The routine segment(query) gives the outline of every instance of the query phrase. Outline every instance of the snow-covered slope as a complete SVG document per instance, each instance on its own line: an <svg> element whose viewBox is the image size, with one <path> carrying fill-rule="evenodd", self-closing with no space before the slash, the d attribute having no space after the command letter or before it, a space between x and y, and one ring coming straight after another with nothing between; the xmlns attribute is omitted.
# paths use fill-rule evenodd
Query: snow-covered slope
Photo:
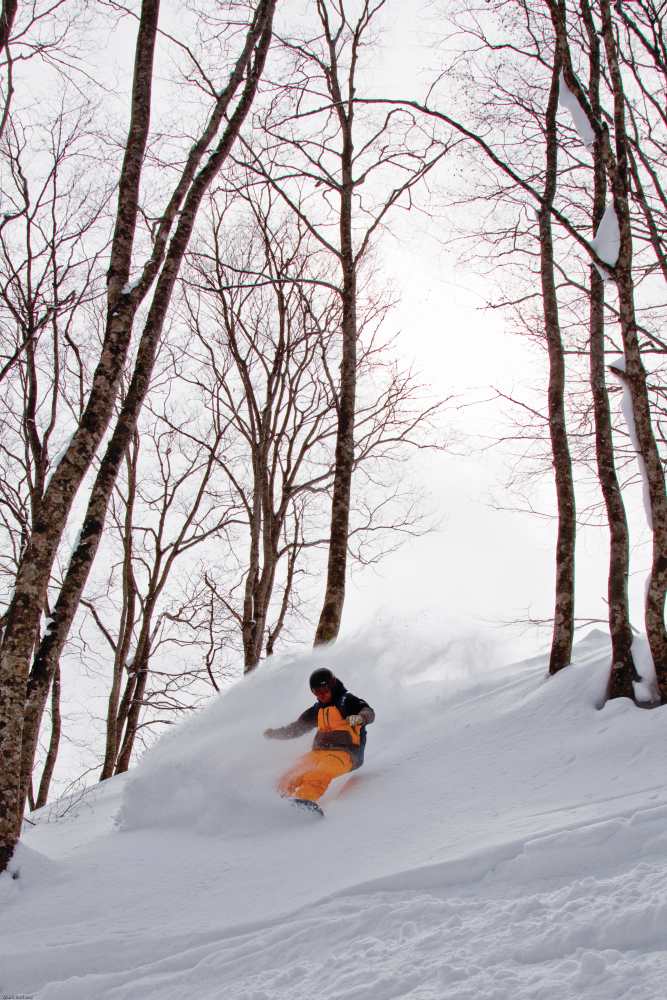
<svg viewBox="0 0 667 1000"><path fill-rule="evenodd" d="M667 969L667 791L664 784L666 710L641 711L622 701L597 709L604 686L609 641L595 632L577 646L574 666L548 681L543 658L508 666L494 664L491 646L467 636L439 646L406 629L391 634L358 636L327 652L273 661L161 741L130 776L97 788L56 823L42 821L27 835L16 861L21 877L0 879L0 992L36 993L39 1000L214 1000L353 1000L465 1000L664 1000ZM263 728L289 721L310 702L306 679L311 669L325 662L378 712L369 733L366 765L357 776L334 785L324 801L326 821L296 813L276 797L272 786L278 774L309 742L266 743Z"/></svg>

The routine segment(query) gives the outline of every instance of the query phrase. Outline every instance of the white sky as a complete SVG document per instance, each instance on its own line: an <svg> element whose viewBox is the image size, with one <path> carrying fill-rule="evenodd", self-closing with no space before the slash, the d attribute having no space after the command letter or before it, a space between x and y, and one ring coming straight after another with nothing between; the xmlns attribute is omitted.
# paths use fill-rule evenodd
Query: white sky
<svg viewBox="0 0 667 1000"><path fill-rule="evenodd" d="M346 629L360 626L370 617L427 612L431 615L489 622L528 617L546 618L552 613L556 522L524 514L493 510L489 504L507 473L508 449L502 445L492 450L475 450L469 457L423 453L418 462L421 480L445 519L441 531L408 543L378 568L354 572L344 619ZM416 236L413 243L391 246L395 272L407 274L395 320L406 356L413 354L417 367L427 373L436 391L459 394L493 385L512 390L533 363L522 340L508 333L498 312L480 312L480 277L454 269L438 252L437 244ZM579 530L577 556L577 615L605 618L607 540L604 528ZM636 542L641 543L634 553L631 591L634 626L642 628L642 603L646 564L650 558L640 491L634 488L629 495L629 512ZM499 412L488 406L467 409L456 424L470 431L473 448L478 435L493 435ZM551 480L546 477L535 499L538 510L556 510ZM528 644L541 640L533 633L526 638ZM514 501L507 495L504 502L510 507Z"/></svg>

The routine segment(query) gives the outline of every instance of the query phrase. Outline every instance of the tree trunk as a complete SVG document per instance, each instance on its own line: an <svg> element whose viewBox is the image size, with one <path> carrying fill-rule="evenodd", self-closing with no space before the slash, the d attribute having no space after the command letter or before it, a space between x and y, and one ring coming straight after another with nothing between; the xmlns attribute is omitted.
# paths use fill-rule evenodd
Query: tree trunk
<svg viewBox="0 0 667 1000"><path fill-rule="evenodd" d="M654 663L662 702L667 702L667 634L664 615L667 590L667 499L663 469L653 429L646 375L638 339L634 303L634 283L632 271L633 252L628 180L628 143L625 125L625 97L609 0L601 0L602 31L614 100L615 149L616 161L612 177L613 202L620 229L620 249L615 271L619 301L619 315L625 355L625 374L630 391L635 429L641 465L645 474L653 536L652 564L646 592L645 615L646 632Z"/></svg>
<svg viewBox="0 0 667 1000"><path fill-rule="evenodd" d="M353 189L352 164L353 150L351 117L343 121L342 180L340 198L340 257L342 269L342 355L333 489L326 588L314 644L318 645L334 641L340 629L345 596L352 476L354 467L354 432L356 401L357 337L357 278L352 232L352 205Z"/></svg>
<svg viewBox="0 0 667 1000"><path fill-rule="evenodd" d="M138 727L150 668L152 621L160 590L156 585L159 575L159 568L153 567L140 631L132 664L132 671L128 677L126 688L115 723L115 754L108 764L113 770L113 774L124 773L129 767L134 741Z"/></svg>
<svg viewBox="0 0 667 1000"><path fill-rule="evenodd" d="M51 695L51 736L46 759L40 782L35 808L39 809L45 805L48 799L51 782L57 759L60 741L62 723L60 707L60 670L58 666L53 677Z"/></svg>
<svg viewBox="0 0 667 1000"><path fill-rule="evenodd" d="M4 50L9 40L18 5L18 0L3 0L2 7L0 14L0 51Z"/></svg>
<svg viewBox="0 0 667 1000"><path fill-rule="evenodd" d="M277 562L277 544L274 540L275 536L275 529L265 533L262 571L256 580L253 598L253 614L254 622L253 641L248 651L248 657L250 665L246 670L254 669L260 661L264 639L269 608L274 585ZM270 522L274 520L273 516L269 515Z"/></svg>
<svg viewBox="0 0 667 1000"><path fill-rule="evenodd" d="M296 528L294 535L294 543L287 556L287 567L286 578L282 596L281 603L277 618L273 628L268 630L266 646L266 653L267 657L273 656L275 644L282 630L286 616L292 591L298 552L297 539L299 528L298 522Z"/></svg>
<svg viewBox="0 0 667 1000"><path fill-rule="evenodd" d="M598 476L607 514L610 540L608 587L608 611L612 648L612 661L607 697L634 697L633 680L636 676L632 651L633 638L628 604L629 536L625 509L615 467L610 409L605 377L604 326L604 284L596 268L591 265L590 310L590 381L594 411L596 456Z"/></svg>
<svg viewBox="0 0 667 1000"><path fill-rule="evenodd" d="M148 649L142 656L137 669L133 695L130 703L125 722L125 731L115 767L114 774L125 773L129 768L135 740L138 729L149 672Z"/></svg>
<svg viewBox="0 0 667 1000"><path fill-rule="evenodd" d="M256 594L260 572L260 540L262 532L263 508L261 501L262 491L260 481L266 474L266 455L256 439L252 443L253 486L252 507L250 514L250 545L248 569L245 583L241 630L244 655L244 674L252 671L258 663L256 638L258 626L257 617ZM264 427L255 426L255 436L264 435Z"/></svg>
<svg viewBox="0 0 667 1000"><path fill-rule="evenodd" d="M138 673L134 669L127 675L124 692L119 705L116 726L116 740L115 755L111 763L112 775L115 771L122 741L122 736L130 711L137 687Z"/></svg>
<svg viewBox="0 0 667 1000"><path fill-rule="evenodd" d="M118 723L121 682L129 654L135 619L135 611L137 596L137 589L132 566L132 523L137 483L137 467L139 443L138 435L135 430L132 447L126 458L128 474L128 496L124 521L123 550L123 577L122 598L123 602L119 633L114 654L112 682L107 705L105 755L99 781L105 780L112 776L118 754L120 736Z"/></svg>
<svg viewBox="0 0 667 1000"><path fill-rule="evenodd" d="M545 122L546 140L546 171L544 195L539 215L541 279L545 329L549 362L548 412L558 511L558 527L556 547L556 586L553 633L548 673L553 674L570 664L574 630L574 568L576 523L575 518L575 502L570 452L566 426L564 397L565 379L564 356L559 321L559 311L555 279L551 214L557 186L557 144L556 121L560 68L560 59L556 54Z"/></svg>
<svg viewBox="0 0 667 1000"><path fill-rule="evenodd" d="M590 265L590 311L589 315L590 351L590 381L594 414L596 456L598 476L606 510L610 537L608 588L608 611L612 648L612 660L607 694L609 698L622 697L634 698L633 680L637 677L632 652L633 639L628 602L629 536L626 514L615 465L611 415L605 375L605 357L604 282L597 268ZM599 92L601 74L600 41L587 0L582 0L581 6L589 41L590 67L589 94L593 115L601 121L602 113ZM603 137L597 136L594 143L593 156L594 181L592 227L595 235L604 214L606 203L606 173L604 160Z"/></svg>

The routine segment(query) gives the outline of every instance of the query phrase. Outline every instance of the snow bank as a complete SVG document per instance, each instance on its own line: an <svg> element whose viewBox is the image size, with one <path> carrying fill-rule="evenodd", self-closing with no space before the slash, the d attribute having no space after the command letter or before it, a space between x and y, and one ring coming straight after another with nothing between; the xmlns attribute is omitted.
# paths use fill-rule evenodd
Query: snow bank
<svg viewBox="0 0 667 1000"><path fill-rule="evenodd" d="M482 636L454 631L443 621L441 637L426 641L418 628L363 633L333 648L275 661L231 689L204 713L167 735L123 783L105 782L75 822L41 823L28 837L41 854L25 854L20 878L0 880L0 991L37 994L43 1000L220 1000L378 1000L536 1000L663 1000L667 961L663 927L667 913L667 790L664 779L665 708L640 712L625 698L599 708L611 661L609 636L595 631L576 644L571 667L548 679L545 656L503 667ZM377 709L364 768L326 793L324 822L296 813L274 795L276 774L310 741L268 742L260 737L263 727L291 720L309 701L307 674L324 662ZM122 831L110 831L104 819L123 790ZM44 854L60 857L56 869L40 873Z"/></svg>
<svg viewBox="0 0 667 1000"><path fill-rule="evenodd" d="M29 892L37 887L42 887L54 884L62 877L58 865L42 853L32 849L21 840L17 846L7 870L0 875L0 908L7 906L19 896Z"/></svg>
<svg viewBox="0 0 667 1000"><path fill-rule="evenodd" d="M223 983L225 1000L423 1000L428 997L443 1000L622 1000L663 1000L667 955L663 939L667 905L664 888L667 808L612 822L595 824L482 855L466 869L462 863L421 870L331 897L279 920L244 928L117 974L84 976L47 986L39 1000L191 1000L219 1000ZM642 859L627 868L627 858Z"/></svg>

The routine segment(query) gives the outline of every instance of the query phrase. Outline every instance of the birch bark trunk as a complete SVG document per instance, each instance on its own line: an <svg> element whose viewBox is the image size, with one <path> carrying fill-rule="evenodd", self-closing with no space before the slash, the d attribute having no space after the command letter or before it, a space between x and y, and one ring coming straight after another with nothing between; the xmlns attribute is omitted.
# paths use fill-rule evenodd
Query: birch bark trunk
<svg viewBox="0 0 667 1000"><path fill-rule="evenodd" d="M11 31L18 7L18 0L3 0L2 7L0 14L0 50L4 49L8 43Z"/></svg>
<svg viewBox="0 0 667 1000"><path fill-rule="evenodd" d="M615 271L619 302L619 316L625 355L625 374L631 393L633 416L640 456L645 472L652 526L652 563L646 591L645 612L645 628L654 663L662 703L667 702L667 631L665 627L665 599L667 592L667 498L663 468L655 437L647 386L647 378L639 343L634 305L633 250L630 209L628 143L625 121L625 97L612 16L609 0L601 0L602 32L614 102L615 166L611 174L613 202L620 229L620 249Z"/></svg>
<svg viewBox="0 0 667 1000"><path fill-rule="evenodd" d="M546 167L544 193L538 218L540 239L540 262L544 320L549 362L548 408L550 435L558 508L558 526L556 546L556 584L553 631L549 667L549 673L554 674L570 663L574 631L574 585L576 514L572 467L565 416L565 369L554 268L554 257L551 215L557 188L558 148L556 125L560 70L560 59L556 53L545 121L546 147Z"/></svg>
<svg viewBox="0 0 667 1000"><path fill-rule="evenodd" d="M589 323L590 381L594 415L596 460L598 476L606 510L610 540L608 588L609 625L612 644L612 660L607 694L609 698L622 697L634 698L633 681L637 676L632 653L633 639L628 601L629 554L629 534L626 513L615 465L611 414L605 374L605 284L597 268L590 265L590 300ZM593 115L601 121L602 115L600 96L601 64L600 43L588 0L582 0L581 7L589 42L589 94ZM605 211L607 192L603 137L597 136L593 148L593 175L594 179L592 221L593 234L596 233Z"/></svg>
<svg viewBox="0 0 667 1000"><path fill-rule="evenodd" d="M347 558L352 478L354 467L354 430L356 402L357 336L357 278L352 226L354 182L353 178L354 62L350 74L348 100L344 102L340 87L335 47L329 35L329 45L331 70L328 79L341 130L342 142L340 159L341 167L339 230L340 238L340 261L342 276L341 300L342 306L342 353L335 460L335 468L332 499L327 575L324 598L314 642L315 646L335 641L340 629L345 597Z"/></svg>

